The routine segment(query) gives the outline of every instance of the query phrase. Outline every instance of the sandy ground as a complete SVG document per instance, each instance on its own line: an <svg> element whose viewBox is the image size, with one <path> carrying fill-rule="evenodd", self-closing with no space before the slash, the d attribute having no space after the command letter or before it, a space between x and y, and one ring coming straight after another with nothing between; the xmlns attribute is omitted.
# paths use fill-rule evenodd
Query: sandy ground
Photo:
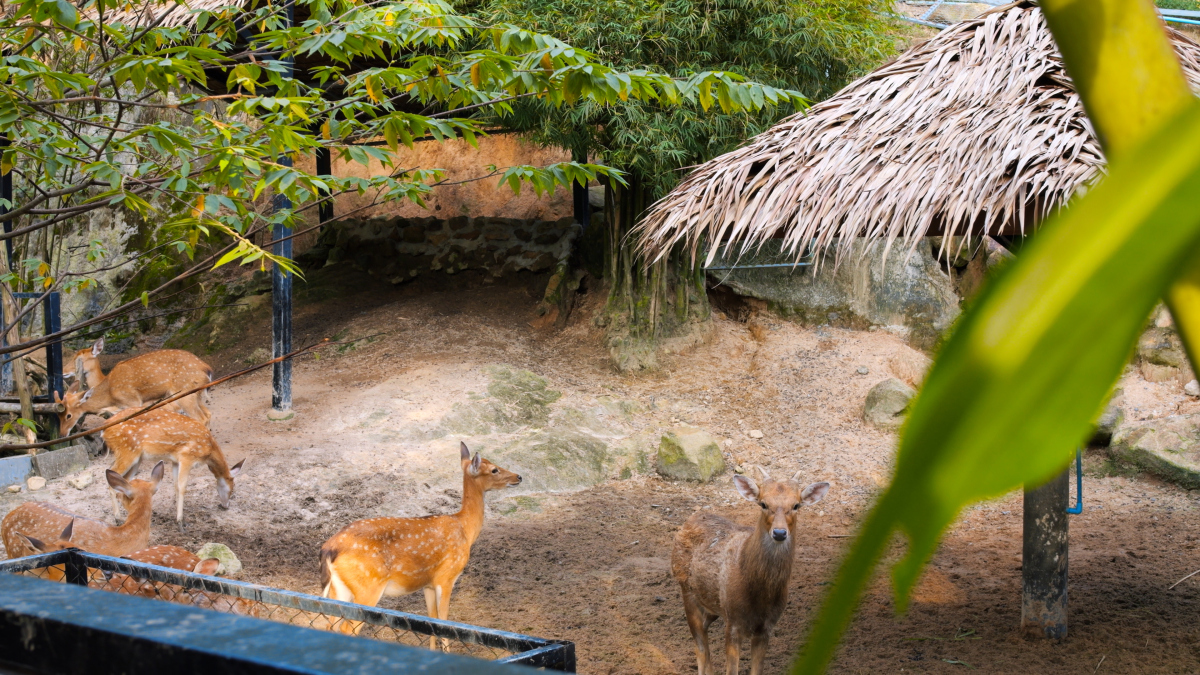
<svg viewBox="0 0 1200 675"><path fill-rule="evenodd" d="M297 342L328 336L378 336L349 350L330 349L296 363L294 420L269 423L270 373L260 372L219 388L214 397L212 430L232 462L248 458L229 511L218 510L212 476L193 472L183 531L174 522L170 477L156 499L152 541L196 548L208 540L228 543L246 565L240 578L299 591L318 592L317 550L326 538L358 517L453 512L458 506L457 437L430 433L448 412L487 387L487 367L502 364L534 371L564 395L554 406L586 407L612 398L635 402L638 412L615 426L621 433L650 435L678 424L696 424L725 439L729 464L760 464L779 477L801 471L805 481L828 480L834 485L827 500L804 513L789 605L770 648L767 673L784 672L855 525L887 479L895 438L860 421L867 389L885 377L913 378L922 358L891 334L804 327L762 316L752 320L766 330L718 317L712 340L648 375L621 376L611 370L586 306L564 330L536 331L528 325L545 279L532 278L492 285L465 278L392 288L344 270L324 270L298 293ZM1021 499L1019 493L968 509L936 554L906 618L895 618L887 585L880 581L865 600L832 672L1156 673L1200 671L1197 606L1200 575L1168 591L1168 586L1199 567L1197 494L1117 470L1092 456L1087 460L1084 513L1071 519L1071 636L1059 645L1019 635ZM678 590L667 569L672 537L683 520L700 508L748 522L758 511L735 494L728 473L707 486L668 483L652 475L612 481L578 492L536 493L515 489L489 495L489 518L451 603L451 619L576 642L581 673L694 673L695 663ZM106 516L111 501L98 482L81 492L55 480L41 493L0 496L4 513L27 498L44 499L95 517ZM1155 386L1130 375L1124 389L1141 414L1174 414L1185 402L1176 383ZM250 352L267 344L269 321L260 316L237 347L208 357L221 373L236 371ZM384 605L421 613L419 593ZM720 623L711 630L719 669L723 653ZM99 458L90 469L99 480L109 459Z"/></svg>

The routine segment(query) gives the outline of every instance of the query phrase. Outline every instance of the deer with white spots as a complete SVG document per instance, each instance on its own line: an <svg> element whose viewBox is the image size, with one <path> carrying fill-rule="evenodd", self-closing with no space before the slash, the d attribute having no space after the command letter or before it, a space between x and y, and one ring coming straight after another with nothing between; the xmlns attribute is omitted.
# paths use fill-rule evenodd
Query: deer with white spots
<svg viewBox="0 0 1200 675"><path fill-rule="evenodd" d="M0 523L0 535L9 558L23 557L40 552L30 544L30 538L44 541L57 541L67 526L71 526L70 544L87 551L110 556L123 556L146 548L149 540L152 498L164 473L164 464L160 461L151 472L151 480L128 480L112 470L106 472L107 483L117 493L122 505L128 511L128 517L122 525L115 526L96 520L80 516L45 502L27 502L10 511Z"/></svg>
<svg viewBox="0 0 1200 675"><path fill-rule="evenodd" d="M734 475L734 484L741 496L761 507L754 527L739 525L719 516L702 511L691 516L676 535L671 563L673 575L680 584L687 621L695 642L699 675L713 675L708 644L708 627L720 616L725 622L726 675L737 675L742 638L749 636L751 646L751 675L761 675L769 638L786 605L788 585L792 569L799 508L821 502L829 488L829 483L818 482L801 489L798 483L800 472L787 481L775 481L759 466L762 478L761 486L747 476Z"/></svg>
<svg viewBox="0 0 1200 675"><path fill-rule="evenodd" d="M468 562L472 546L482 530L484 517L484 493L517 485L522 481L521 476L496 466L476 453L473 458L464 442L460 449L463 483L462 507L458 513L414 518L376 518L357 521L342 529L321 547L320 560L323 596L370 606L377 605L382 595L399 596L423 590L429 617L448 619L450 597L456 582ZM435 648L435 638L430 638L430 648Z"/></svg>
<svg viewBox="0 0 1200 675"><path fill-rule="evenodd" d="M103 338L89 349L81 350L75 354L73 376L77 380L63 397L55 393L55 401L63 404L65 409L59 416L60 433L67 434L87 413L114 412L128 408L139 408L184 391L212 382L212 369L195 355L183 350L158 350L120 362L105 377L97 359L104 347ZM197 393L178 400L172 406L207 426L212 416Z"/></svg>
<svg viewBox="0 0 1200 675"><path fill-rule="evenodd" d="M230 467L208 428L198 420L163 409L157 409L132 418L103 430L102 437L115 458L110 469L128 479L136 474L143 458L157 459L172 463L177 496L176 513L177 522L182 526L184 501L189 475L193 467L199 464L206 465L215 477L220 509L228 508L229 499L234 490L234 478L240 474L245 459ZM119 503L114 492L114 517L119 517ZM114 416L129 415L134 411L127 410Z"/></svg>

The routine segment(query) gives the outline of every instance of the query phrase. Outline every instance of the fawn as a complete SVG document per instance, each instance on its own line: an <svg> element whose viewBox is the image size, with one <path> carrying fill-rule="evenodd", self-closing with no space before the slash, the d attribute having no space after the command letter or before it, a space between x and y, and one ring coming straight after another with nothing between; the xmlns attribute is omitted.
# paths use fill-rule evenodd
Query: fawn
<svg viewBox="0 0 1200 675"><path fill-rule="evenodd" d="M18 531L13 532L15 541L23 543L29 551L28 555L53 552L70 548L77 548L76 544L72 542L74 520L73 517L55 541L44 543L40 540ZM46 578L55 581L62 581L65 577L66 573L64 565L54 565L46 568ZM5 550L10 550L7 545Z"/></svg>
<svg viewBox="0 0 1200 675"><path fill-rule="evenodd" d="M786 604L788 585L793 563L797 516L801 505L812 505L822 500L828 491L829 482L814 483L801 490L797 482L800 472L787 481L775 481L759 466L762 477L761 487L747 476L735 475L733 481L739 493L748 500L757 503L761 510L755 527L742 526L711 513L699 512L691 516L676 535L671 562L673 575L680 584L687 621L695 642L699 675L712 675L707 630L718 616L725 620L726 675L737 675L741 640L748 634L751 644L751 675L760 675L770 635Z"/></svg>
<svg viewBox="0 0 1200 675"><path fill-rule="evenodd" d="M146 548L149 537L152 498L164 473L164 464L160 461L151 471L151 481L137 480L129 481L114 471L106 471L106 478L110 487L117 492L122 504L130 514L123 525L112 526L100 521L82 517L45 502L27 502L10 511L0 523L0 535L10 558L26 556L38 551L30 545L29 539L53 540L68 524L72 524L71 545L81 549L105 555L120 556Z"/></svg>
<svg viewBox="0 0 1200 675"><path fill-rule="evenodd" d="M206 426L198 420L162 409L157 409L112 426L102 432L103 440L115 457L110 469L127 478L136 474L143 457L167 461L173 465L177 498L176 519L182 527L184 501L189 474L193 466L199 463L206 464L216 479L220 508L228 508L228 501L234 490L234 478L240 474L245 460L229 467L223 453ZM119 505L114 492L114 517L119 517ZM130 415L132 411L127 410L115 416Z"/></svg>
<svg viewBox="0 0 1200 675"><path fill-rule="evenodd" d="M59 414L60 433L67 434L85 414L143 406L212 381L212 368L194 355L184 350L160 350L137 356L117 364L106 378L100 369L97 356L103 348L103 340L99 340L90 350L76 352L74 373L77 381L73 383L68 396L55 396L56 402L64 403L65 411ZM191 417L207 425L212 416L197 392L173 403Z"/></svg>
<svg viewBox="0 0 1200 675"><path fill-rule="evenodd" d="M451 593L456 582L468 562L472 546L482 530L484 515L484 493L517 485L522 481L521 476L496 466L476 453L473 458L464 442L459 449L463 475L462 509L456 514L406 518L377 518L355 521L336 534L321 546L320 559L323 596L370 606L377 605L382 595L400 596L424 589L428 615L433 618L447 619ZM435 638L430 639L430 647L435 648Z"/></svg>

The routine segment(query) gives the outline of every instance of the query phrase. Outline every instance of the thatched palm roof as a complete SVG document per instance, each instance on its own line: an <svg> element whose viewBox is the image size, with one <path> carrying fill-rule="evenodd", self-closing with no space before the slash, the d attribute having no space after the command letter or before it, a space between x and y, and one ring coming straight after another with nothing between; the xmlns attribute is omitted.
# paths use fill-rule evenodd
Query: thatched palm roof
<svg viewBox="0 0 1200 675"><path fill-rule="evenodd" d="M738 149L701 165L650 211L638 231L640 245L655 260L677 244L737 242L743 251L782 236L784 250L799 256L811 239L819 249L845 238L863 236L914 243L924 235L973 232L1023 234L1101 173L1104 156L1038 7L1024 0L998 8L940 33L802 114L791 116ZM1192 88L1200 90L1200 45L1175 32L1171 33Z"/></svg>

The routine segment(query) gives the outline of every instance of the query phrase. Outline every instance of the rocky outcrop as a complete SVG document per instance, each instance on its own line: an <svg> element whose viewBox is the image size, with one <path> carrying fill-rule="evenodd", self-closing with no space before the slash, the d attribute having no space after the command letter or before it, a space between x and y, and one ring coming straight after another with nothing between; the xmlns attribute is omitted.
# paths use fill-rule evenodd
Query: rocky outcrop
<svg viewBox="0 0 1200 675"><path fill-rule="evenodd" d="M864 420L878 427L888 429L894 429L902 426L911 399L916 395L916 390L896 378L890 378L875 385L867 395L864 407Z"/></svg>
<svg viewBox="0 0 1200 675"><path fill-rule="evenodd" d="M772 311L809 324L829 324L852 328L882 326L907 337L913 345L923 348L932 347L960 313L959 300L950 277L935 259L928 240L922 240L911 253L900 244L887 251L886 241L856 242L835 262L835 250L829 249L816 259L814 266L723 270L711 270L708 274L710 282L726 285L738 294L765 300ZM737 258L732 256L723 262L740 267L791 260L781 254L778 242L769 242L760 250ZM715 262L713 267L725 266Z"/></svg>
<svg viewBox="0 0 1200 675"><path fill-rule="evenodd" d="M1115 460L1127 463L1176 483L1188 489L1200 489L1200 414L1172 416L1149 420L1123 423L1115 430L1109 450L1110 456Z"/></svg>
<svg viewBox="0 0 1200 675"><path fill-rule="evenodd" d="M228 546L223 544L210 542L205 544L197 551L196 555L203 560L211 558L219 559L220 564L216 573L219 575L233 577L240 573L242 569L242 564L238 558Z"/></svg>
<svg viewBox="0 0 1200 675"><path fill-rule="evenodd" d="M672 480L699 482L708 482L725 470L724 458L721 452L718 439L702 429L684 426L672 429L663 435L657 453L655 467L659 474Z"/></svg>

